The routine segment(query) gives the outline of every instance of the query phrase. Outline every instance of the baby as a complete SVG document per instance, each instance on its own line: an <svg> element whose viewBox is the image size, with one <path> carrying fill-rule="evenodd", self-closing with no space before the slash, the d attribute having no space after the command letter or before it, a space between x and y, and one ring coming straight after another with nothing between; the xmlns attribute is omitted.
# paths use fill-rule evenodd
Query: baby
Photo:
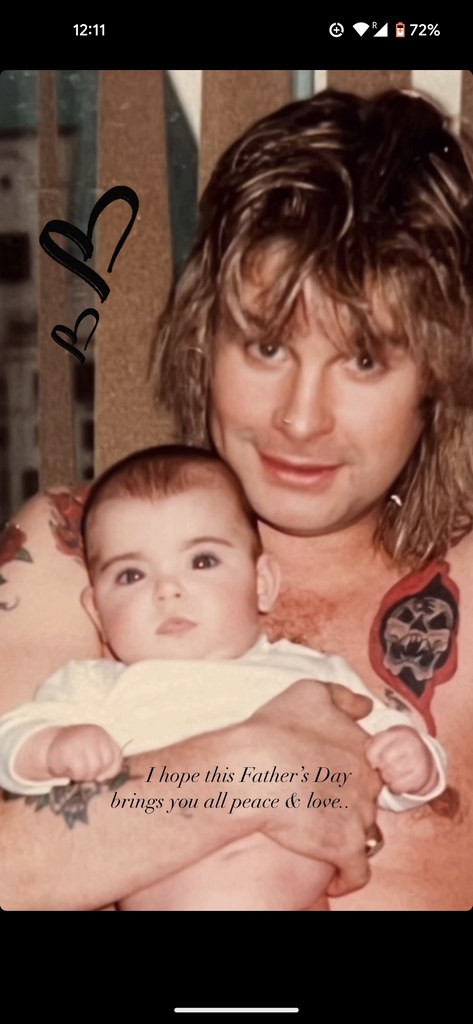
<svg viewBox="0 0 473 1024"><path fill-rule="evenodd" d="M0 719L0 785L13 792L36 795L73 781L104 780L118 774L124 754L160 748L189 736L238 722L300 678L339 683L371 697L374 707L362 724L369 734L365 755L384 781L380 806L401 811L437 796L445 787L445 757L437 741L407 724L405 716L376 700L341 657L327 656L285 640L270 643L262 632L260 614L269 612L278 596L279 570L274 557L262 551L255 517L235 476L220 460L199 449L170 446L137 452L112 467L93 485L84 514L83 537L90 582L82 601L115 659L70 663L42 685L34 700ZM301 910L323 895L334 868L288 851L260 833L253 833L148 889L128 896L120 905L120 910ZM329 909L323 897L316 909ZM309 764L307 774L313 781L314 769Z"/></svg>

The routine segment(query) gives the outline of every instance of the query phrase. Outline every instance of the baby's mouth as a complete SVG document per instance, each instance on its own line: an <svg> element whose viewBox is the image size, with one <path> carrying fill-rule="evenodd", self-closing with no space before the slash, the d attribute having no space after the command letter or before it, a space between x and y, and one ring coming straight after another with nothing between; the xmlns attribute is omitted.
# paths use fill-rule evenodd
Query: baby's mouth
<svg viewBox="0 0 473 1024"><path fill-rule="evenodd" d="M180 617L169 617L162 622L156 631L156 635L170 635L188 632L189 631L196 627L197 623L188 619Z"/></svg>

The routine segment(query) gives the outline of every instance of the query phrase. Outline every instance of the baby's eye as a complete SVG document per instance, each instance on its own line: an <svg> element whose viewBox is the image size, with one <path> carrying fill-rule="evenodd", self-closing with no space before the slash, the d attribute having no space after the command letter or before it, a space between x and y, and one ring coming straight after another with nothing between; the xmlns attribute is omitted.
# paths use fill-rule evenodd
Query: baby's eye
<svg viewBox="0 0 473 1024"><path fill-rule="evenodd" d="M215 555L208 553L202 553L194 556L192 560L192 569L207 569L212 568L220 564L218 559Z"/></svg>
<svg viewBox="0 0 473 1024"><path fill-rule="evenodd" d="M144 573L140 570L133 568L128 568L119 573L116 579L116 582L121 585L128 585L136 582L144 578Z"/></svg>

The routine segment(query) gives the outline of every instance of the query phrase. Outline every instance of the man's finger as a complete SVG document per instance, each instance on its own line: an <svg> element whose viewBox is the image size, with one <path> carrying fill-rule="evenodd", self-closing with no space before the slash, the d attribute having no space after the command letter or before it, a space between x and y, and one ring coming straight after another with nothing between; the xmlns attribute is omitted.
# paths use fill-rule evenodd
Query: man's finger
<svg viewBox="0 0 473 1024"><path fill-rule="evenodd" d="M340 684L328 683L333 702L338 708L350 716L354 721L362 718L369 714L373 707L373 703L369 697L352 692L344 686Z"/></svg>
<svg viewBox="0 0 473 1024"><path fill-rule="evenodd" d="M345 894L359 889L366 885L371 876L370 868L367 860L365 851L358 854L351 854L350 858L343 864L339 865L339 869L331 880L327 888L327 895L331 897L341 896Z"/></svg>

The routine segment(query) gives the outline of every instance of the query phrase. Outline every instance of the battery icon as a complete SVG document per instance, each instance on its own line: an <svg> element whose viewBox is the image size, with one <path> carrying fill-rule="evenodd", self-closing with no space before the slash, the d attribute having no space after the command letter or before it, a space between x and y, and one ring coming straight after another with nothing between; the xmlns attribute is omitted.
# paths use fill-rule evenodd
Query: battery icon
<svg viewBox="0 0 473 1024"><path fill-rule="evenodd" d="M405 38L405 23L399 22L397 24L396 22L395 33L395 37L398 38Z"/></svg>

